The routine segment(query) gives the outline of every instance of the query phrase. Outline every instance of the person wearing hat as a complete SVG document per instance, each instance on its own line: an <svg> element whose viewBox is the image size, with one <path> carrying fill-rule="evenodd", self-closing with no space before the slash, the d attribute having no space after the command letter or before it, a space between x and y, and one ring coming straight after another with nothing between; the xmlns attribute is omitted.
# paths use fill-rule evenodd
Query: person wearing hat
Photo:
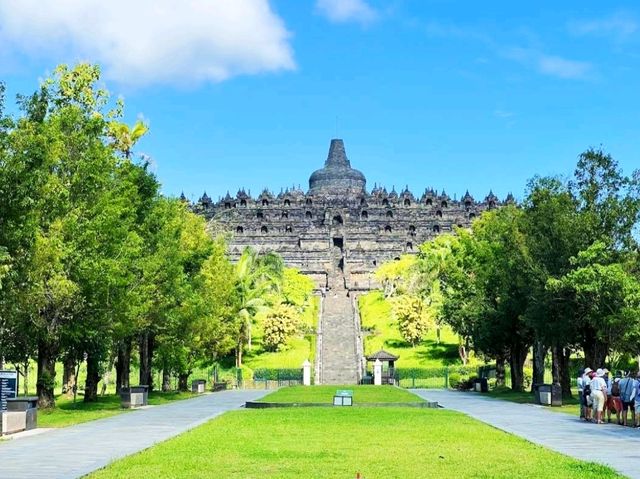
<svg viewBox="0 0 640 479"><path fill-rule="evenodd" d="M580 417L585 419L586 421L590 421L591 417L591 401L590 394L591 392L589 384L590 384L590 376L589 376L593 369L586 367L582 375L578 377L578 384L580 407Z"/></svg>
<svg viewBox="0 0 640 479"><path fill-rule="evenodd" d="M632 426L635 426L636 421L635 404L635 399L637 392L638 383L634 377L631 371L629 371L624 378L621 379L619 384L620 390L620 398L622 402L622 421L624 426L627 426L628 420L628 411L631 411Z"/></svg>
<svg viewBox="0 0 640 479"><path fill-rule="evenodd" d="M606 394L607 388L605 380L603 379L604 375L604 371L602 369L598 369L595 373L591 372L591 379L590 384L592 405L595 416L595 420L596 424L603 424L602 417L607 398Z"/></svg>

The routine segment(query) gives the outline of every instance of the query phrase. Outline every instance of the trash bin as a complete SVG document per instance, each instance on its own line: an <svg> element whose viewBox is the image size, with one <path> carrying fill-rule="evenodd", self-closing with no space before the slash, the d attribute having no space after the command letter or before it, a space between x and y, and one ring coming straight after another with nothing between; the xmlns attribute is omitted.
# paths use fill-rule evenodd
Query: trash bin
<svg viewBox="0 0 640 479"><path fill-rule="evenodd" d="M476 378L473 381L473 390L476 392L481 392L481 383L480 379Z"/></svg>
<svg viewBox="0 0 640 479"><path fill-rule="evenodd" d="M488 391L488 378L484 377L480 378L480 392L485 393L489 392Z"/></svg>
<svg viewBox="0 0 640 479"><path fill-rule="evenodd" d="M562 406L562 389L560 384L552 384L551 387L551 406Z"/></svg>
<svg viewBox="0 0 640 479"><path fill-rule="evenodd" d="M5 434L11 434L23 431L37 428L37 406L38 398L34 396L24 396L26 397L7 398L6 401L7 408L6 412L2 412L2 417L0 431L0 435Z"/></svg>
<svg viewBox="0 0 640 479"><path fill-rule="evenodd" d="M537 386L536 403L548 406L562 406L562 390L560 384L542 384ZM536 387L534 385L534 392L536 391Z"/></svg>
<svg viewBox="0 0 640 479"><path fill-rule="evenodd" d="M200 379L196 380L192 380L192 393L194 393L201 394L205 392L206 380Z"/></svg>
<svg viewBox="0 0 640 479"><path fill-rule="evenodd" d="M121 399L121 406L124 408L133 408L140 407L148 405L148 385L139 385L137 386L133 386L129 388L122 388L120 393Z"/></svg>

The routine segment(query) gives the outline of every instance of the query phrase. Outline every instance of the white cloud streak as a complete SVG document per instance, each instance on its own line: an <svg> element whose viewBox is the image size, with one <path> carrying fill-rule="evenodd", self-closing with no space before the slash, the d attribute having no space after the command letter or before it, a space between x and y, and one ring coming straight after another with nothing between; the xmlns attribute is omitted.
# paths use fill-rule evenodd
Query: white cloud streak
<svg viewBox="0 0 640 479"><path fill-rule="evenodd" d="M590 35L607 36L613 36L618 38L627 37L639 31L640 27L637 20L631 15L620 12L618 12L609 16L598 19L591 19L575 20L568 23L568 29L571 34L578 36Z"/></svg>
<svg viewBox="0 0 640 479"><path fill-rule="evenodd" d="M134 0L1 0L0 5L0 45L5 51L58 62L81 59L102 64L106 77L127 85L172 84L187 85L205 82L219 82L235 76L294 69L293 51L289 42L290 35L281 19L271 10L268 0Z"/></svg>
<svg viewBox="0 0 640 479"><path fill-rule="evenodd" d="M573 60L554 55L545 54L534 49L515 47L502 51L503 56L508 59L515 61L534 69L543 74L563 79L587 79L593 70L593 65L589 62Z"/></svg>
<svg viewBox="0 0 640 479"><path fill-rule="evenodd" d="M365 0L316 0L316 10L330 21L334 23L338 23L355 22L363 24L369 24L378 18L378 12L371 7Z"/></svg>

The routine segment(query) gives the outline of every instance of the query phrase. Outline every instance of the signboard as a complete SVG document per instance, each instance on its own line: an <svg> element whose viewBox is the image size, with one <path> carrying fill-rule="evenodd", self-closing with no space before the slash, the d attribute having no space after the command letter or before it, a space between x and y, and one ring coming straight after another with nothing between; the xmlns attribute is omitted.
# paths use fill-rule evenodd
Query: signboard
<svg viewBox="0 0 640 479"><path fill-rule="evenodd" d="M338 396L353 396L353 390L337 390L335 395Z"/></svg>
<svg viewBox="0 0 640 479"><path fill-rule="evenodd" d="M6 399L15 398L17 395L18 379L18 375L17 371L0 370L0 412L6 411L7 407Z"/></svg>

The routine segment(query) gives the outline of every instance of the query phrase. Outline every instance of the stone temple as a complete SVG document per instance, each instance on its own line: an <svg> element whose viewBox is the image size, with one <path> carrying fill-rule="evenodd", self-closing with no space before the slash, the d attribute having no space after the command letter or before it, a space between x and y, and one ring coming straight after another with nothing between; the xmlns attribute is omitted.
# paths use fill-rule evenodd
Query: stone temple
<svg viewBox="0 0 640 479"><path fill-rule="evenodd" d="M478 203L468 192L459 200L429 188L418 198L406 188L401 193L376 186L369 193L364 174L350 166L342 139L333 139L325 165L311 174L307 193L299 188L282 190L277 196L265 189L256 199L242 188L234 197L229 194L215 202L205 194L192 206L195 211L206 216L211 234L230 233L229 248L232 259L237 259L244 249L249 246L260 251L275 251L282 256L287 266L296 268L313 279L321 296L320 314L316 335L315 384L355 384L362 381L366 365L358 307L357 294L377 287L373 273L380 264L406 253L416 253L418 245L442 233L452 231L456 226L465 227L484 210L500 206L498 198L491 193ZM510 194L504 202L513 202Z"/></svg>
<svg viewBox="0 0 640 479"><path fill-rule="evenodd" d="M228 231L231 235L229 246L232 258L238 257L246 246L250 246L260 251L275 251L282 256L287 266L294 267L314 279L319 289L336 287L336 281L349 291L362 291L377 287L372 273L382 263L396 258L405 253L415 253L420 244L443 232L451 232L455 226L465 227L484 210L498 207L501 203L491 191L480 203L467 192L459 200L450 198L444 191L438 193L429 187L421 196L416 196L406 188L400 193L376 185L369 193L364 174L352 167L346 155L343 139L332 139L325 165L311 174L307 193L299 188L286 189L275 195L266 189L255 198L242 188L234 197L229 194L215 202L205 193L194 206L194 210L207 218L212 232ZM510 194L504 202L514 201Z"/></svg>

